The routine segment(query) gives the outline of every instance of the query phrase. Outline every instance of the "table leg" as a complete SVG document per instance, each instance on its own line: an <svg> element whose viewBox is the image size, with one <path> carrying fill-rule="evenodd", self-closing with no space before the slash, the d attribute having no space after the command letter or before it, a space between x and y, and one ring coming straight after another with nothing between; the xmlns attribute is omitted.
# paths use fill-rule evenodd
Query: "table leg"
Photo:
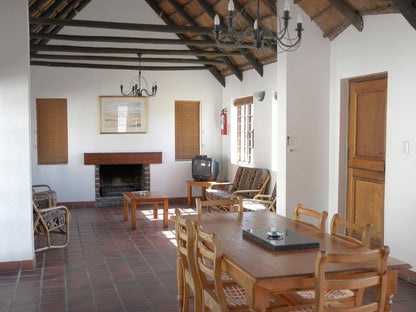
<svg viewBox="0 0 416 312"><path fill-rule="evenodd" d="M201 198L204 202L206 199L205 193L206 187L202 186L201 189Z"/></svg>
<svg viewBox="0 0 416 312"><path fill-rule="evenodd" d="M188 205L192 205L192 187L191 183L188 183Z"/></svg>
<svg viewBox="0 0 416 312"><path fill-rule="evenodd" d="M168 227L168 199L164 199L163 204L163 227L166 228Z"/></svg>
<svg viewBox="0 0 416 312"><path fill-rule="evenodd" d="M125 196L124 198L124 220L127 221L128 221L128 200Z"/></svg>
<svg viewBox="0 0 416 312"><path fill-rule="evenodd" d="M156 221L158 218L158 203L153 203L153 217Z"/></svg>
<svg viewBox="0 0 416 312"><path fill-rule="evenodd" d="M131 207L132 223L132 229L135 230L136 228L136 202L135 200L131 200Z"/></svg>
<svg viewBox="0 0 416 312"><path fill-rule="evenodd" d="M388 270L387 273L387 281L386 302L384 311L388 312L392 311L393 297L397 290L398 270Z"/></svg>

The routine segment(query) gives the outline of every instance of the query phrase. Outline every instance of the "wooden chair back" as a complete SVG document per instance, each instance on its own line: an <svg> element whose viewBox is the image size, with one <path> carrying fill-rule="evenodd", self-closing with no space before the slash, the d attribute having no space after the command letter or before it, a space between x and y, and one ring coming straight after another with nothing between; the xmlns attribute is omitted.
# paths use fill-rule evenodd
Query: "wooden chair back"
<svg viewBox="0 0 416 312"><path fill-rule="evenodd" d="M237 199L210 200L204 201L203 202L200 198L196 198L196 210L197 214L201 214L204 207L206 208L208 212L242 212L243 210L243 201L241 196L238 196Z"/></svg>
<svg viewBox="0 0 416 312"><path fill-rule="evenodd" d="M351 299L353 301L348 306L348 312L369 311L375 311L379 312L384 311L386 301L387 279L387 261L389 253L389 248L385 246L378 249L361 252L348 253L346 254L328 253L324 251L319 251L316 256L315 265L315 311L323 312L324 311L343 311L338 304L326 304L324 297L325 290L349 289L353 290L357 290L356 293L362 295L363 291L359 291L368 288L372 288L376 289L377 295L373 300L369 299L364 302L360 296L356 296ZM358 262L363 268L351 274L343 274L342 277L336 277L324 274L326 265L340 265L340 266L353 264Z"/></svg>
<svg viewBox="0 0 416 312"><path fill-rule="evenodd" d="M183 286L184 311L189 311L190 287L194 295L194 311L201 311L202 303L202 292L195 261L194 254L194 242L195 234L193 225L191 221L182 217L179 210L175 209L176 218L175 231L175 235L176 237L178 254L182 264L184 285Z"/></svg>
<svg viewBox="0 0 416 312"><path fill-rule="evenodd" d="M325 228L326 220L328 216L328 212L324 211L320 213L313 210L304 208L301 203L296 206L296 208L294 214L294 220L317 229L319 230L323 233L325 232ZM301 219L302 214L303 215L313 218L317 220L317 225L313 224L313 223L302 220Z"/></svg>
<svg viewBox="0 0 416 312"><path fill-rule="evenodd" d="M370 249L371 236L373 225L369 224L362 226L353 222L341 219L340 214L335 214L332 219L331 224L331 235L344 239L353 243L358 246L362 246ZM346 234L339 233L340 228L344 228ZM360 238L356 238L358 234Z"/></svg>
<svg viewBox="0 0 416 312"><path fill-rule="evenodd" d="M210 310L215 312L228 311L226 297L223 286L223 282L221 276L221 269L223 250L221 241L219 237L216 233L208 233L204 231L197 222L195 222L196 234L196 258L197 268L201 284L203 295L203 304L204 312L207 308Z"/></svg>

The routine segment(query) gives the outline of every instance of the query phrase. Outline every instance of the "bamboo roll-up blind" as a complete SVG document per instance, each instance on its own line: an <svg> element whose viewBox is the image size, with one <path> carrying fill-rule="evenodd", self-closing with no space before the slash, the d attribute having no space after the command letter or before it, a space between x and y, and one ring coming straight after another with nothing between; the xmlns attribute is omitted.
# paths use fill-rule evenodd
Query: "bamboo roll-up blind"
<svg viewBox="0 0 416 312"><path fill-rule="evenodd" d="M68 163L68 141L67 118L67 99L37 99L36 102L37 130L37 150L38 164L64 164Z"/></svg>
<svg viewBox="0 0 416 312"><path fill-rule="evenodd" d="M191 160L196 155L200 153L200 101L175 101L175 160Z"/></svg>

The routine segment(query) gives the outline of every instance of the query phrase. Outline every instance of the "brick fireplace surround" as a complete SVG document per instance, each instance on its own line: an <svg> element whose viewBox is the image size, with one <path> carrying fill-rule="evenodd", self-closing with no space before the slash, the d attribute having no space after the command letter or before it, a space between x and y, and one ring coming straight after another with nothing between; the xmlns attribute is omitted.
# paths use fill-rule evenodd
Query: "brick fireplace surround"
<svg viewBox="0 0 416 312"><path fill-rule="evenodd" d="M96 206L100 207L102 206L120 204L123 202L123 196L118 196L102 197L100 190L100 165L143 165L142 173L143 177L142 190L151 190L150 177L150 164L158 164L162 163L162 152L131 152L129 153L84 153L84 165L95 165L95 198Z"/></svg>

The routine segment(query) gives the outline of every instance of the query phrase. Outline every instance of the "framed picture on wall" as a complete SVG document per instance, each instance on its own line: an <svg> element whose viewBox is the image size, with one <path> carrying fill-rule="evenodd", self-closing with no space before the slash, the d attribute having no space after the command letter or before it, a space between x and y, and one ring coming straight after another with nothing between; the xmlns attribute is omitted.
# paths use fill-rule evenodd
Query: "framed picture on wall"
<svg viewBox="0 0 416 312"><path fill-rule="evenodd" d="M99 103L100 125L100 134L129 133L146 133L147 129L147 124L146 97L135 97L103 96L99 96Z"/></svg>

